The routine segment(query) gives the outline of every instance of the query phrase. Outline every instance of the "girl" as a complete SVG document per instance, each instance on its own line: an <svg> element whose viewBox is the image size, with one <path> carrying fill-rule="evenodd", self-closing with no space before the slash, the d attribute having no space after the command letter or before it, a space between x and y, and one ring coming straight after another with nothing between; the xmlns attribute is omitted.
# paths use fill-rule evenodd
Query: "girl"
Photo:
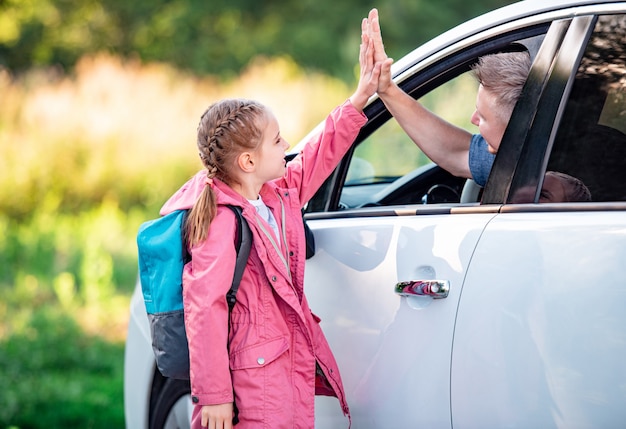
<svg viewBox="0 0 626 429"><path fill-rule="evenodd" d="M191 390L193 405L192 428L230 429L238 421L237 428L314 428L314 394L337 396L345 416L349 413L337 365L319 325L319 320L310 310L303 290L305 247L301 209L336 166L351 145L366 120L362 110L377 88L380 65L373 62L373 47L368 37L364 19L359 59L361 70L357 89L349 99L330 114L321 133L310 141L296 158L287 165L284 158L289 145L281 136L276 118L266 107L254 101L235 99L224 100L211 105L201 118L197 141L200 157L205 167L168 200L160 213L191 208L187 223L188 245L193 260L186 265L183 276L183 292L185 323L189 345ZM253 244L230 317L225 296L231 285L236 256L234 245L236 230L235 214L226 205L240 206L252 232Z"/></svg>

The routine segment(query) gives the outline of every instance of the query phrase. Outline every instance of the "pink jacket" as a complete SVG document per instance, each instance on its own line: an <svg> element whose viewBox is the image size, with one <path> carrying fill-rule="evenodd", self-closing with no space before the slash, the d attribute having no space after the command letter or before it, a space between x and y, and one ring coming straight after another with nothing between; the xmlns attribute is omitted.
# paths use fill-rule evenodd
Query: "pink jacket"
<svg viewBox="0 0 626 429"><path fill-rule="evenodd" d="M305 242L301 211L303 204L311 198L348 150L367 118L347 101L329 114L322 132L311 140L297 157L289 163L284 177L263 186L261 196L276 218L281 233L280 244L276 242L270 226L256 214L255 208L245 199L217 179L213 184L218 203L217 215L210 227L208 240L191 249L192 261L184 268L183 291L186 329L189 342L192 398L195 405L192 426L200 428L199 412L202 405L227 403L234 401L239 411L239 428L314 428L314 394L337 396L344 414L350 416L337 364L319 325L319 319L310 310L303 289L305 261ZM253 241L249 259L242 278L228 329L228 308L225 297L231 285L236 256L233 244L236 232L235 216L225 205L240 205L252 232ZM184 185L162 208L161 214L192 207L205 185L204 169Z"/></svg>

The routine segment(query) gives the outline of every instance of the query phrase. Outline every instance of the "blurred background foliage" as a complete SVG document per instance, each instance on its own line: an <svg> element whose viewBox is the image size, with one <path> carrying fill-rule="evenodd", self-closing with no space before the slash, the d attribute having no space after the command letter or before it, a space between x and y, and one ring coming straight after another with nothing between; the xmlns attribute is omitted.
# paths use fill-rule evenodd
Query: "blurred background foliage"
<svg viewBox="0 0 626 429"><path fill-rule="evenodd" d="M54 427L112 428L124 426L122 384L124 343L130 298L136 279L136 232L140 223L156 216L166 198L200 167L195 146L195 130L201 113L212 101L231 96L257 98L272 109L280 122L283 135L294 144L350 94L356 84L360 21L372 6L379 7L387 52L395 58L462 21L511 2L491 0L387 0L369 4L360 1L284 0L261 2L249 0L0 0L0 279L0 427L25 428Z"/></svg>
<svg viewBox="0 0 626 429"><path fill-rule="evenodd" d="M332 1L328 0L144 0L140 1L112 0L1 0L0 5L0 64L16 71L28 70L34 66L58 66L68 72L86 53L105 52L127 58L136 57L146 62L157 61L200 75L210 74L224 78L237 76L255 56L289 56L301 67L352 80L356 47L359 42L359 21L371 7L379 8L388 55L397 58L445 30L469 18L512 2L501 0L382 0L377 2L357 0Z"/></svg>

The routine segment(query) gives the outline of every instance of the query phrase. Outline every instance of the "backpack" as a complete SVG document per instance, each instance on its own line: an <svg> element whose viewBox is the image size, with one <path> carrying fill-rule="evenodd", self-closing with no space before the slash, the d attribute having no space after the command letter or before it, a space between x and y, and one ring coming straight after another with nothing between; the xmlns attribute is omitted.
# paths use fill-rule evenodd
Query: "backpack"
<svg viewBox="0 0 626 429"><path fill-rule="evenodd" d="M158 218L144 223L140 226L137 237L139 272L141 287L150 325L153 351L159 371L166 377L181 379L189 379L189 353L184 321L182 291L182 276L184 265L191 260L184 239L184 227L188 210L178 210ZM252 240L249 227L242 215L240 207L228 206L235 213L237 221L237 236L235 243L237 258L232 284L227 297L230 312L236 301L235 297L249 254Z"/></svg>

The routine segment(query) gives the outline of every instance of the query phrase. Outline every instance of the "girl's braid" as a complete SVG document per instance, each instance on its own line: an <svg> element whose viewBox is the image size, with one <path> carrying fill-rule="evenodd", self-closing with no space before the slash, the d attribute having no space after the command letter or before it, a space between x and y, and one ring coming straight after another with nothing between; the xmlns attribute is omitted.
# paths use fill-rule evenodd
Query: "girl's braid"
<svg viewBox="0 0 626 429"><path fill-rule="evenodd" d="M227 153L235 149L237 144L242 142L239 136L243 133L250 133L254 128L254 120L264 108L254 101L234 99L236 100L224 100L209 107L202 117L198 129L198 145L200 158L207 169L207 177L212 178L220 173L225 176L227 172L224 169L224 161L227 157Z"/></svg>

